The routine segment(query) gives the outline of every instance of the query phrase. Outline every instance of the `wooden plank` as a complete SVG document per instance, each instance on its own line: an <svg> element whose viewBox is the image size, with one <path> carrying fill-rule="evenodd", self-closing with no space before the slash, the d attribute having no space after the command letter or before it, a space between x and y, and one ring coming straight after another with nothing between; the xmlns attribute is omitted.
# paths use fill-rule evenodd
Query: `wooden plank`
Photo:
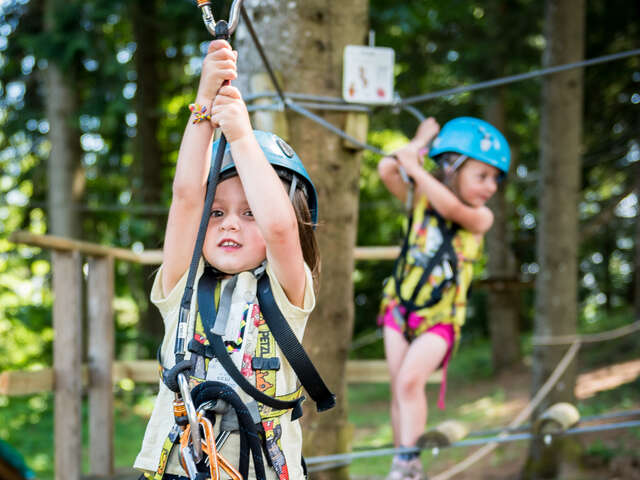
<svg viewBox="0 0 640 480"><path fill-rule="evenodd" d="M355 249L354 256L355 260L393 260L400 254L400 247L394 246L373 246L371 247L356 247Z"/></svg>
<svg viewBox="0 0 640 480"><path fill-rule="evenodd" d="M369 124L369 115L366 113L354 112L350 112L346 114L345 127L345 133L359 141L366 144ZM349 140L343 139L342 143L345 148L356 150L362 150L362 147L353 143Z"/></svg>
<svg viewBox="0 0 640 480"><path fill-rule="evenodd" d="M114 261L112 257L91 257L89 261L88 280L88 336L89 398L89 418L90 472L97 475L111 475L114 471L114 413L112 367L114 356L114 316L113 307L114 285Z"/></svg>
<svg viewBox="0 0 640 480"><path fill-rule="evenodd" d="M53 290L54 294L53 325L55 334L53 347L55 388L54 419L55 463L55 480L79 480L81 475L81 466L82 446L81 442L82 420L81 410L82 404L82 351L81 347L82 337L82 303L81 299L82 285L81 258L79 252L66 252L54 251L52 255L53 265Z"/></svg>
<svg viewBox="0 0 640 480"><path fill-rule="evenodd" d="M114 363L113 376L115 383L123 379L130 379L137 383L157 383L159 379L158 361L154 360L138 360L134 361L119 361Z"/></svg>
<svg viewBox="0 0 640 480"><path fill-rule="evenodd" d="M0 376L0 394L11 396L23 395L51 391L53 383L53 372L50 368L37 371L21 371L3 372ZM139 360L135 361L117 361L113 363L112 376L114 384L125 378L138 383L150 384L157 383L159 379L158 366L156 360ZM347 363L347 383L386 383L390 380L387 368L384 360L352 360ZM429 383L439 383L441 379L441 371L436 371L429 379ZM84 381L83 385L88 386L86 366L83 372Z"/></svg>
<svg viewBox="0 0 640 480"><path fill-rule="evenodd" d="M128 261L135 263L141 263L140 255L128 249L111 247L52 235L39 235L24 231L16 231L11 234L10 240L15 243L21 243L33 246L60 251L74 251L91 256L111 256L117 259Z"/></svg>
<svg viewBox="0 0 640 480"><path fill-rule="evenodd" d="M390 377L385 360L352 360L347 362L347 369L346 374L348 383L389 383ZM442 374L439 369L428 378L428 383L440 383Z"/></svg>
<svg viewBox="0 0 640 480"><path fill-rule="evenodd" d="M48 392L53 390L54 380L53 370L49 368L35 371L5 371L0 374L0 395L14 396L27 395L43 392Z"/></svg>

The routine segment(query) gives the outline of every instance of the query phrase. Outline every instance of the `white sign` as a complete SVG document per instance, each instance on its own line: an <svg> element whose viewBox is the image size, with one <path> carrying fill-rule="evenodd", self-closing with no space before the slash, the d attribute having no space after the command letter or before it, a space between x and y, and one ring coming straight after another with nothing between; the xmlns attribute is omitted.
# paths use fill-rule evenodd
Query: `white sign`
<svg viewBox="0 0 640 480"><path fill-rule="evenodd" d="M343 66L343 99L348 102L370 104L387 104L393 102L394 74L394 67L395 55L393 49L382 47L371 47L350 45L345 47Z"/></svg>

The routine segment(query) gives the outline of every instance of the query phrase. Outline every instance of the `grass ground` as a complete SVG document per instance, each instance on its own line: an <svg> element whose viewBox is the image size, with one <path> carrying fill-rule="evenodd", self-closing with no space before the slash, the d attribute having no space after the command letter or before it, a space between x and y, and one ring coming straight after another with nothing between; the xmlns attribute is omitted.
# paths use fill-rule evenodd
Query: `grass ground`
<svg viewBox="0 0 640 480"><path fill-rule="evenodd" d="M430 427L448 418L464 421L474 430L503 426L509 423L528 402L530 391L530 377L527 367L517 368L498 377L490 376L490 352L487 344L463 346L450 367L446 411L440 411L434 406L430 409L429 422ZM628 340L605 347L585 348L581 353L580 364L584 365L576 388L579 409L583 415L640 408L640 363L635 345ZM41 480L53 479L53 397L49 394L14 398L0 397L0 436L25 456L27 462ZM583 436L578 439L577 471L566 475L566 480L640 479L640 428ZM358 384L349 387L349 418L354 427L354 447L373 448L392 443L388 409L389 392L386 384ZM135 458L153 402L150 387L139 387L132 391L119 391L116 397L116 468L128 468ZM466 480L517 479L527 453L528 443L516 442L500 447L468 472L455 478ZM428 451L421 456L429 474L436 474L466 457L473 449L444 449L435 457ZM351 476L362 480L384 478L390 461L388 456L355 461L350 468ZM427 390L430 399L437 399L438 385L428 385Z"/></svg>

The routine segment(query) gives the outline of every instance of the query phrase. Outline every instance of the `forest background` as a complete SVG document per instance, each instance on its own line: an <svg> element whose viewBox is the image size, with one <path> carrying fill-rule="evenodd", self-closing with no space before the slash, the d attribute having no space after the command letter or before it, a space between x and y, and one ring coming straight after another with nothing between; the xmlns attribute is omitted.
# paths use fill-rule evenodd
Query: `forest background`
<svg viewBox="0 0 640 480"><path fill-rule="evenodd" d="M11 243L8 236L15 230L57 234L139 251L161 247L178 147L209 36L204 29L197 9L190 1L5 1L0 4L0 347L0 370L33 369L51 365L52 346L50 266L48 252ZM581 70L584 94L563 101L580 106L581 139L579 155L579 242L575 245L578 284L575 323L579 332L597 332L629 323L640 314L640 229L638 199L640 188L640 57L635 56ZM512 171L495 203L498 221L488 245L489 256L477 266L477 276L483 280L473 292L461 347L484 341L493 346L484 366L492 373L526 364L536 317L535 283L541 270L536 238L541 220L540 196L546 187L542 167L543 79L537 78L497 88L443 96L415 105L426 115L433 116L441 122L463 115L485 117L502 127L513 148ZM541 68L549 39L543 3L529 0L500 1L392 2L373 0L368 4L370 28L376 32L376 44L396 50L396 90L403 98ZM154 269L121 262L116 264L116 351L119 359L153 358L162 333L162 323L147 299ZM640 44L640 9L634 2L596 0L575 4L576 16L585 15L584 59L638 48ZM402 205L392 200L376 176L377 156L365 151L359 164L358 246L397 245L401 240L404 215ZM391 262L357 262L353 274L353 339L372 338L383 279L391 272ZM416 118L392 108L375 108L370 117L368 142L390 152L415 131ZM352 358L382 358L382 346L379 340L349 353ZM58 141L67 148L60 163L53 162L52 143ZM125 383L118 386L124 393L136 387ZM54 130L62 131L63 139L53 139Z"/></svg>

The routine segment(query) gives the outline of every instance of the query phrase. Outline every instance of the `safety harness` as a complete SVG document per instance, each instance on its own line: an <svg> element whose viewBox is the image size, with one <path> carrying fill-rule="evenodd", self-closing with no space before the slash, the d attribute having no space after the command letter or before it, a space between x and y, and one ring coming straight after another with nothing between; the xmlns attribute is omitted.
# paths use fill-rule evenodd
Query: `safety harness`
<svg viewBox="0 0 640 480"><path fill-rule="evenodd" d="M251 368L256 376L256 386L252 385L238 369L231 358L223 338L229 318L231 297L238 276L233 276L220 294L220 275L211 268L206 268L198 283L197 300L204 337L194 329L194 336L188 342L189 319L196 276L226 144L224 134L220 140L209 174L203 212L180 308L174 349L175 364L171 369L164 368L159 350L158 355L162 380L169 389L175 393L174 406L175 423L164 443L158 468L152 479L159 480L163 478L171 451L179 443L181 463L190 480L218 479L220 467L234 480L247 479L250 455L252 456L257 480L265 479L261 448L281 480L289 479L280 439L282 430L279 419L285 413L291 411L291 420L301 417L303 396L300 389L283 396L275 397L275 375L281 364L275 349L276 343L320 412L335 406L335 397L328 389L278 307L263 267L253 272L257 279L257 308L246 314L245 321L254 321L258 328L259 355L253 356ZM236 28L241 0L235 0L231 6L230 23L214 20L209 1L198 0L206 27L218 39L227 39ZM230 386L220 382L206 381L208 365L211 359L216 359L235 383L256 401L245 404ZM240 454L237 471L218 451L232 430L240 432ZM213 425L217 414L223 414L218 438L213 438ZM228 415L230 409L236 414ZM187 349L191 355L186 358Z"/></svg>
<svg viewBox="0 0 640 480"><path fill-rule="evenodd" d="M392 274L396 295L400 304L405 308L406 314L430 307L438 303L442 298L443 293L450 285L458 283L458 262L457 255L453 246L453 239L461 226L454 223L449 224L434 208L427 208L424 214L422 222L418 230L426 231L430 218L435 218L442 237L440 244L435 251L428 252L422 251L415 245L410 247L410 239L413 227L414 215L413 208L408 213L408 225L399 256L395 261ZM442 280L437 284L432 286L430 297L419 304L416 302L421 291L430 278L435 268L447 264L449 271L444 274ZM422 271L420 276L409 296L402 296L402 289L403 283L415 267Z"/></svg>

